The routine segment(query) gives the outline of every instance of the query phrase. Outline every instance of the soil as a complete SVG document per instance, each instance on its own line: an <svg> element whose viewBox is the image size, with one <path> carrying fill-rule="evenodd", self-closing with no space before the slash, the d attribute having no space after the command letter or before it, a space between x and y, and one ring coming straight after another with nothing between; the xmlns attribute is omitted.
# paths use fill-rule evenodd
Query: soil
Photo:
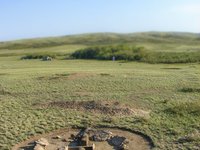
<svg viewBox="0 0 200 150"><path fill-rule="evenodd" d="M49 76L43 76L36 78L39 80L59 80L57 79L62 80L67 80L65 79L69 80L73 80L85 78L91 77L95 75L96 74L86 73L74 73L70 74L56 74Z"/></svg>
<svg viewBox="0 0 200 150"><path fill-rule="evenodd" d="M183 68L179 68L175 67L173 68L162 68L160 69L164 69L175 70L179 70Z"/></svg>
<svg viewBox="0 0 200 150"><path fill-rule="evenodd" d="M107 103L102 101L96 102L98 101L53 101L55 102L44 103L34 104L34 106L35 106L42 109L58 107L64 109L73 109L79 111L85 111L102 114L111 115L125 116L130 115L143 115L141 116L147 115L150 113L139 109L132 109L128 107L122 106L118 103L114 102Z"/></svg>
<svg viewBox="0 0 200 150"><path fill-rule="evenodd" d="M98 133L96 132L102 133L102 131L105 136L105 133L109 133L113 134L111 139L107 139L100 141L95 141L90 138L89 143L89 145L95 144L95 150L120 150L119 146L125 139L126 141L126 145L128 150L150 150L151 148L151 142L139 135L128 131L118 129L108 128L100 128L98 129L92 129L88 135L91 135L93 132ZM12 150L33 150L35 145L35 141L36 141L41 138L44 138L48 140L49 145L47 147L46 145L46 150L56 150L62 147L69 145L73 145L71 138L72 135L76 135L81 131L78 129L65 129L57 131L48 134L44 134L39 136L33 137L28 140L18 144L13 147Z"/></svg>

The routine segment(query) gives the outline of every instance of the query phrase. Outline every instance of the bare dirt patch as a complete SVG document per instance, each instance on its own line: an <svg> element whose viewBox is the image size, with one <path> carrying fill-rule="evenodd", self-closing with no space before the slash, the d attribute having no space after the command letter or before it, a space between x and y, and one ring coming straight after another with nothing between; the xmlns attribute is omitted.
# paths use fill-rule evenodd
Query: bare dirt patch
<svg viewBox="0 0 200 150"><path fill-rule="evenodd" d="M61 74L56 74L48 76L45 76L37 77L38 80L59 80L57 79L64 80L64 79L73 80L80 79L89 77L94 76L94 74L86 73L70 73L72 74L68 73L63 73Z"/></svg>
<svg viewBox="0 0 200 150"><path fill-rule="evenodd" d="M161 69L174 70L181 70L183 68L174 67L170 67L172 68L161 68Z"/></svg>
<svg viewBox="0 0 200 150"><path fill-rule="evenodd" d="M68 79L72 80L86 78L91 77L95 75L96 74L86 73L72 73L74 74L70 74L68 77Z"/></svg>
<svg viewBox="0 0 200 150"><path fill-rule="evenodd" d="M128 107L123 106L116 102L111 102L109 103L101 101L97 102L99 101L54 101L54 102L35 104L33 105L35 106L43 109L48 108L53 108L58 107L64 109L73 109L79 111L85 111L97 113L101 114L112 115L116 115L120 116L127 115L139 115L144 116L149 114L149 112L143 110L137 109L132 109Z"/></svg>
<svg viewBox="0 0 200 150"><path fill-rule="evenodd" d="M124 148L121 146L125 146L127 150L149 150L153 147L151 141L149 141L144 137L129 131L119 129L109 128L99 128L97 129L90 129L85 131L88 137L86 141L85 140L85 134L82 134L83 129L65 129L57 131L51 133L33 137L28 140L18 144L13 147L12 150L34 150L34 147L37 145L38 141L45 140L47 144L45 148L45 150L60 150L68 146L76 146L84 143L79 143L77 138L78 138L82 135L83 139L80 141L87 142L83 144L89 145L95 145L95 150L121 150ZM95 136L99 138L94 139Z"/></svg>

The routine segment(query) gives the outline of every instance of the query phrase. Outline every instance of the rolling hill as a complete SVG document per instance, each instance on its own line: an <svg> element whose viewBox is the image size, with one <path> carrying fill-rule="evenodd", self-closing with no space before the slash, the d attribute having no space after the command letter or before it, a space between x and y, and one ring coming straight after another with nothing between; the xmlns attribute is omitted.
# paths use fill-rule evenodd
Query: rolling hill
<svg viewBox="0 0 200 150"><path fill-rule="evenodd" d="M152 44L156 44L160 45L161 44L165 45L167 44L178 45L176 44L183 45L200 45L200 34L191 33L171 32L143 32L139 33L122 34L114 33L94 33L88 34L72 35L57 37L40 38L32 39L19 40L6 42L1 42L0 45L0 49L12 49L33 48L38 48L51 47L65 45L93 45L120 44L139 44L143 45Z"/></svg>

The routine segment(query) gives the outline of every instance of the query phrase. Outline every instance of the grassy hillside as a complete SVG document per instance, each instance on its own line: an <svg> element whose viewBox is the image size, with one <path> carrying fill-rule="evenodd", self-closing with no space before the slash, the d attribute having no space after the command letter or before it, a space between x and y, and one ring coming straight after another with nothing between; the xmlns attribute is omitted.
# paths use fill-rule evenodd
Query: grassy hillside
<svg viewBox="0 0 200 150"><path fill-rule="evenodd" d="M122 34L110 33L98 33L90 34L74 35L58 37L44 38L32 39L24 40L20 40L8 42L1 42L0 45L0 49L15 49L36 48L41 48L58 46L65 45L90 45L119 44L130 44L144 46L151 50L163 50L167 51L174 50L199 50L198 46L200 45L200 35L198 34L189 33L163 32L145 32L143 33Z"/></svg>
<svg viewBox="0 0 200 150"><path fill-rule="evenodd" d="M47 55L56 57L56 59L64 59L68 58L74 51L90 47L98 46L102 46L113 45L111 46L123 45L131 47L144 47L147 53L144 58L142 62L159 63L169 63L198 62L200 53L200 35L191 33L161 32L146 32L142 33L123 34L109 33L100 33L86 34L65 36L59 37L41 38L33 39L21 40L6 42L0 42L0 57L9 56L15 56L19 59L24 56L30 55L37 56L45 56Z"/></svg>
<svg viewBox="0 0 200 150"><path fill-rule="evenodd" d="M186 149L199 149L200 137L200 63L178 64L152 64L122 61L73 60L62 60L70 55L77 50L90 47L101 46L105 48L109 45L115 46L121 44L127 46L144 47L145 51L159 54L168 61L172 58L180 57L183 58L195 58L200 50L200 37L198 34L184 33L163 33L150 32L146 33L124 34L103 33L99 34L89 34L50 38L23 40L0 43L0 150L9 150L13 145L26 139L31 136L48 132L57 129L74 126L82 127L85 126L115 126L141 132L147 135L152 139L156 149L167 149L171 150ZM91 101L120 103L119 105L132 107L137 113L130 116L126 116L102 114L72 110L55 107L51 107L43 109L38 105L54 102L65 102L67 101ZM28 60L20 60L21 56L28 55L36 55L40 54L47 55L56 55L56 59L52 61ZM135 54L139 52L138 49L131 49ZM118 52L123 53L120 48ZM179 54L185 54L184 57Z"/></svg>

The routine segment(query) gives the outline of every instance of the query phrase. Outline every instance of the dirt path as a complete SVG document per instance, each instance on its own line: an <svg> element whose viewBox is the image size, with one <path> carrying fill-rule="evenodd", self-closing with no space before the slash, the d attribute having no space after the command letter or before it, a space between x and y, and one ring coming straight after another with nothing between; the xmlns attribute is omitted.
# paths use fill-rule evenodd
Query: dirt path
<svg viewBox="0 0 200 150"><path fill-rule="evenodd" d="M20 149L27 150L33 150L33 149L35 145L35 141L41 138L45 138L48 140L49 144L46 148L46 150L56 150L59 148L70 144L69 140L72 134L75 135L81 130L75 129L63 129L57 131L46 134L41 135L33 137L23 142L16 145L11 149L14 150L22 150ZM116 129L108 128L101 128L99 129L94 129L100 131L101 130L108 131L112 133L112 136L124 137L126 138L128 142L127 145L129 150L150 150L151 148L151 142L139 135L128 131ZM89 144L95 144L95 150L117 150L117 148L116 148L107 141L98 142L96 141L89 141ZM58 137L60 138L55 138Z"/></svg>

